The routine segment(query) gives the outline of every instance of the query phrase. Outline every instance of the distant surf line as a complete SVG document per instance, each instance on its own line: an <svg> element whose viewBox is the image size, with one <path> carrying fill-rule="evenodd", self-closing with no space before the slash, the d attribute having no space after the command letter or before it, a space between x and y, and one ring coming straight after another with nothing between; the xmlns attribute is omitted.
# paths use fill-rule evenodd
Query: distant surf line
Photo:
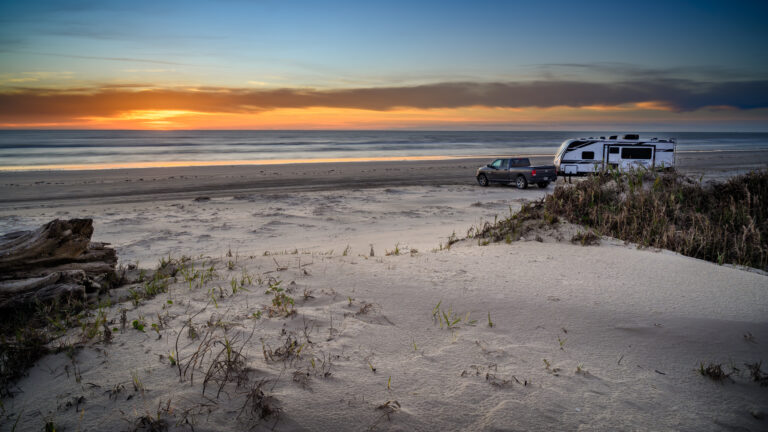
<svg viewBox="0 0 768 432"><path fill-rule="evenodd" d="M438 155L416 156L382 156L335 158L280 159L230 160L196 161L144 161L113 163L70 164L13 165L0 166L0 172L39 171L76 171L157 168L228 166L259 166L301 164L346 163L364 162L423 161L436 161L474 159L502 157L554 157L553 154L511 154L477 155ZM677 153L707 153L768 151L765 147L747 150L739 149L678 150Z"/></svg>
<svg viewBox="0 0 768 432"><path fill-rule="evenodd" d="M69 171L154 168L195 167L217 166L276 165L326 163L382 162L399 161L430 161L453 160L485 158L495 156L479 155L472 156L466 155L464 156L397 156L375 157L331 158L299 159L275 159L241 160L203 161L147 161L116 163L72 164L57 164L14 166L0 166L0 171ZM552 156L548 155L526 155L529 156Z"/></svg>

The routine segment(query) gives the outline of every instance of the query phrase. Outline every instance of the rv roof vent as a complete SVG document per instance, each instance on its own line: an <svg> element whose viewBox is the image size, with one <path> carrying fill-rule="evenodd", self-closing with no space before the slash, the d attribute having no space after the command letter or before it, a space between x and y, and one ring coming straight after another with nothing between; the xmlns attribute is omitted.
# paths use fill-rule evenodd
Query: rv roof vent
<svg viewBox="0 0 768 432"><path fill-rule="evenodd" d="M623 139L628 140L637 140L639 139L639 135L637 134L625 134L623 138Z"/></svg>
<svg viewBox="0 0 768 432"><path fill-rule="evenodd" d="M658 138L655 137L650 140L652 141L658 141Z"/></svg>
<svg viewBox="0 0 768 432"><path fill-rule="evenodd" d="M602 140L605 140L605 136L600 136L601 141Z"/></svg>
<svg viewBox="0 0 768 432"><path fill-rule="evenodd" d="M616 140L617 138L617 136L615 135L611 136L608 138L611 140Z"/></svg>

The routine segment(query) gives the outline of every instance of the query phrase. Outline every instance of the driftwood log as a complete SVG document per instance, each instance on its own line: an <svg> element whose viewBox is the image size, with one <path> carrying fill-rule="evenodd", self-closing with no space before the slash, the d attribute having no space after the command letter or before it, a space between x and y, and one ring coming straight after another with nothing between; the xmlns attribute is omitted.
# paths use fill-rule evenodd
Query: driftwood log
<svg viewBox="0 0 768 432"><path fill-rule="evenodd" d="M12 232L0 237L0 309L14 308L70 298L82 301L86 301L90 295L96 295L116 280L115 268L117 261L116 252L105 243L90 242L93 231L92 219L80 219L62 220L56 219L33 231Z"/></svg>

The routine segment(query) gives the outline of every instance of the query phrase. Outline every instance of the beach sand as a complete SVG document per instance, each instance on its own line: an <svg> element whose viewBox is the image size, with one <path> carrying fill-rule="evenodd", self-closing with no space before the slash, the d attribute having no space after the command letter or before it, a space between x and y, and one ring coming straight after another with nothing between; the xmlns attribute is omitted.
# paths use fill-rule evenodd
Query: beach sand
<svg viewBox="0 0 768 432"><path fill-rule="evenodd" d="M47 419L63 430L131 430L142 418L163 419L175 430L290 430L765 430L768 426L768 389L750 381L745 365L768 359L768 277L764 273L710 263L665 251L642 249L607 238L598 246L583 247L549 237L483 246L470 239L446 248L450 236L464 237L468 229L518 209L525 202L539 198L552 189L475 186L473 173L485 160L467 160L244 167L177 168L94 172L0 173L0 232L35 227L53 218L94 217L94 240L113 243L122 263L153 269L162 256L190 256L185 273L214 268L216 274L202 286L179 273L167 292L136 306L127 300L104 308L110 326L120 327L121 310L126 310L127 327L114 333L112 343L90 342L70 356L64 353L44 357L18 384L19 394L3 401L0 430L40 430ZM766 167L766 153L680 153L680 170L720 180L740 170ZM243 355L242 383L218 384L216 373L203 382L226 342ZM264 291L278 281L295 300L295 315L268 317L274 296ZM262 420L251 414L248 392L258 383L281 413ZM737 367L742 371L719 383L698 373L701 363ZM80 340L81 329L72 329L54 345ZM277 347L297 340L286 359L278 359ZM433 313L438 308L454 325L450 327ZM144 332L131 328L133 319L146 324ZM113 291L114 298L129 294L125 288ZM197 338L189 334L189 322L196 328ZM169 354L183 367L170 365Z"/></svg>

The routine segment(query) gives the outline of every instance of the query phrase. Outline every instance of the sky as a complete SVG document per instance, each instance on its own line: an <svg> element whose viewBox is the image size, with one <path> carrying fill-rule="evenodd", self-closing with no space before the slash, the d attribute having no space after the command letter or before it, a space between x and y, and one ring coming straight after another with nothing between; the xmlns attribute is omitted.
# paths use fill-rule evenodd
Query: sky
<svg viewBox="0 0 768 432"><path fill-rule="evenodd" d="M768 2L762 1L480 1L254 1L236 0L202 1L31 1L0 1L0 128L155 129L271 129L590 130L629 125L633 130L768 131L768 25Z"/></svg>

